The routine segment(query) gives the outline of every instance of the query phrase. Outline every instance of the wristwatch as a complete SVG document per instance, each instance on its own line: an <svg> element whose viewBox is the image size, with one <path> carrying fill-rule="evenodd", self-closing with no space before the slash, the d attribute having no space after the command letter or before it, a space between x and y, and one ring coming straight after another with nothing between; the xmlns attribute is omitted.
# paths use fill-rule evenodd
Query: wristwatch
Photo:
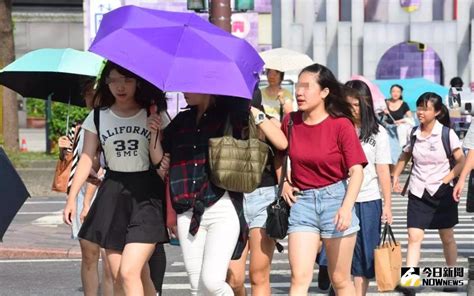
<svg viewBox="0 0 474 296"><path fill-rule="evenodd" d="M265 113L261 112L259 112L255 117L255 124L257 125L261 124L264 120L266 118Z"/></svg>

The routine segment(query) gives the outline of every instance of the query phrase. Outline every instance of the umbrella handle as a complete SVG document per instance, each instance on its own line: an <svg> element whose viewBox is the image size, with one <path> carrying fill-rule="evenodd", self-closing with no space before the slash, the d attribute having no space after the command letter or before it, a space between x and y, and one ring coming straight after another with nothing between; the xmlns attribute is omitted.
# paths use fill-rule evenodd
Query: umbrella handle
<svg viewBox="0 0 474 296"><path fill-rule="evenodd" d="M69 130L69 126L70 112L71 95L69 95L68 104L67 112L66 127L66 133L64 134L68 135Z"/></svg>

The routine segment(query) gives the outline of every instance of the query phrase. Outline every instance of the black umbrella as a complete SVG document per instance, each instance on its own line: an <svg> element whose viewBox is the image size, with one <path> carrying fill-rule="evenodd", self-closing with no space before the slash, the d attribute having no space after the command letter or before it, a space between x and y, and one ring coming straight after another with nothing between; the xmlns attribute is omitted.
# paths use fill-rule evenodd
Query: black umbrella
<svg viewBox="0 0 474 296"><path fill-rule="evenodd" d="M30 195L20 177L4 151L0 146L0 243L3 239L3 237L8 227L13 220L15 216L26 200Z"/></svg>

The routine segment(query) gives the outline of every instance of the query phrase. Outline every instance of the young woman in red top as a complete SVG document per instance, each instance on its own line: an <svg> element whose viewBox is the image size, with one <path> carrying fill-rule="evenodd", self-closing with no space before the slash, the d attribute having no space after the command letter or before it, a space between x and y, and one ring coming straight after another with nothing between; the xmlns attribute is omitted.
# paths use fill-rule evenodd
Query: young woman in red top
<svg viewBox="0 0 474 296"><path fill-rule="evenodd" d="M291 177L284 183L283 196L291 208L289 223L289 259L292 273L291 280L290 295L306 295L313 276L314 262L322 239L327 251L329 276L337 295L355 295L355 289L350 276L352 256L356 240L356 233L359 229L359 222L354 211L354 204L359 192L363 179L363 167L368 163L353 125L351 108L344 98L341 85L328 68L318 64L312 64L301 71L296 88L298 111L286 116L281 127L287 136L291 116L293 123L291 134L289 141L291 165ZM345 181L350 177L350 181Z"/></svg>

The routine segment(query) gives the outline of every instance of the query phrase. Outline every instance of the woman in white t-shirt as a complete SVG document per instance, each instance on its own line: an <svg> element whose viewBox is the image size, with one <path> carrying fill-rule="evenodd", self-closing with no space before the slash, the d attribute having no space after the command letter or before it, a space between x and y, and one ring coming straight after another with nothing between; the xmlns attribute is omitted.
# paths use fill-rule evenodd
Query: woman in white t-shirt
<svg viewBox="0 0 474 296"><path fill-rule="evenodd" d="M81 186L86 180L93 163L94 156L99 148L103 151L106 167L106 174L103 182L78 234L79 238L98 244L105 249L114 280L114 295L155 295L155 289L151 280L147 263L154 250L157 243L168 242L168 237L163 216L163 196L159 196L156 186L162 183L156 173L151 171L150 156L159 160L164 156L160 145L154 145L158 133L149 131L147 124L147 103L150 99L145 87L145 82L135 74L109 61L105 66L98 81L94 104L97 108L90 113L82 125L84 131L84 147L69 194L63 217L65 223L70 224L76 210L76 198Z"/></svg>
<svg viewBox="0 0 474 296"><path fill-rule="evenodd" d="M359 80L351 80L346 83L346 96L353 109L357 132L368 163L364 170L364 180L355 204L356 214L360 221L360 229L357 235L357 239L353 257L351 272L353 276L357 295L366 295L370 279L375 277L374 262L374 249L379 245L381 222L392 224L390 170L389 165L391 161L389 140L387 132L378 122L373 107L373 101L369 87L363 82ZM382 203L380 191L382 191L384 202Z"/></svg>

